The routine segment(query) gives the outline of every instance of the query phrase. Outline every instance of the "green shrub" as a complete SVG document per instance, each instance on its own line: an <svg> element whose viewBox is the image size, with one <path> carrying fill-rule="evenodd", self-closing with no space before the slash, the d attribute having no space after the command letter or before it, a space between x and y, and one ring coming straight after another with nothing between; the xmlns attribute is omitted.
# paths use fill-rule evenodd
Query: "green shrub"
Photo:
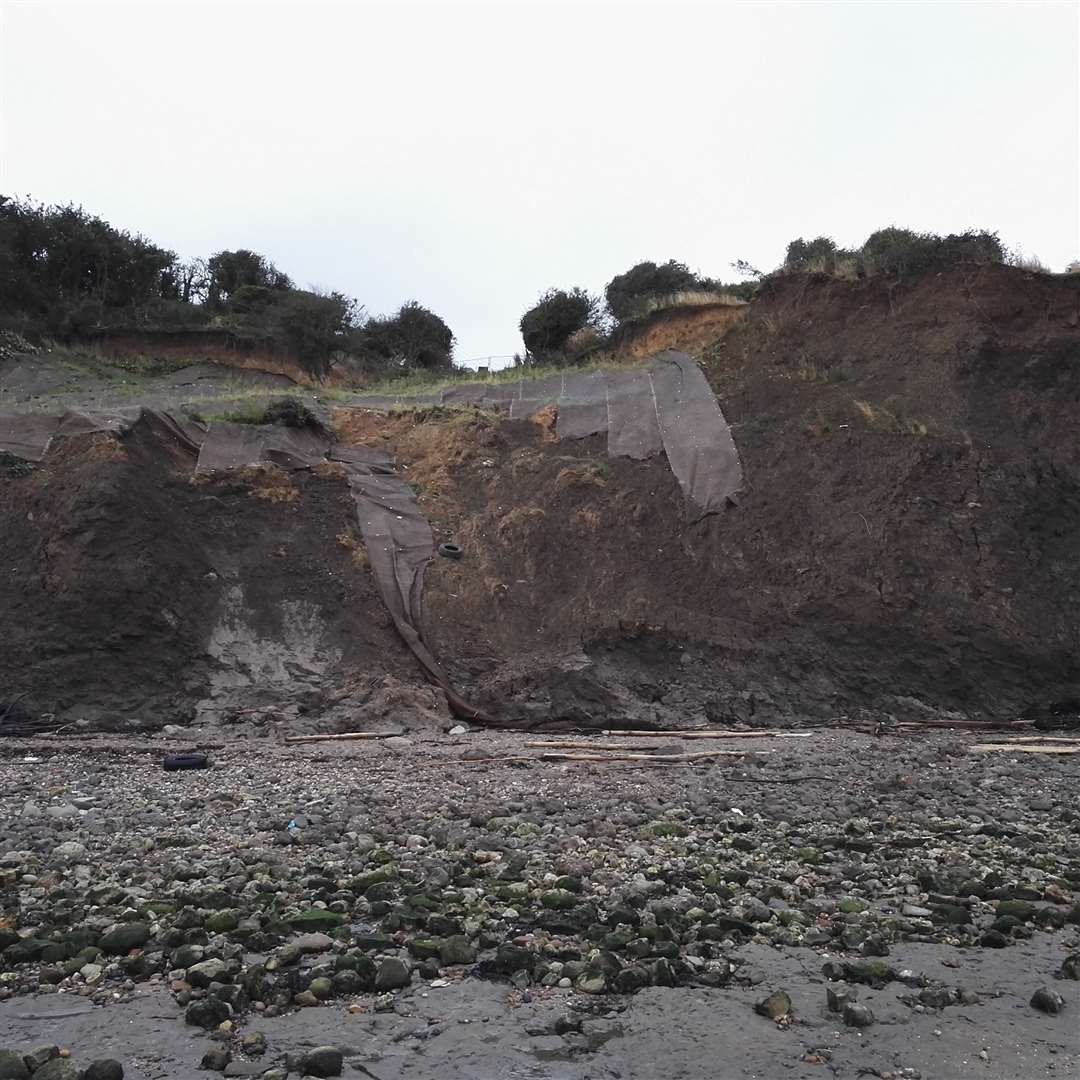
<svg viewBox="0 0 1080 1080"><path fill-rule="evenodd" d="M807 241L802 238L798 238L790 242L787 248L783 268L790 270L811 270L825 265L831 270L840 249L831 237L820 236L815 239Z"/></svg>
<svg viewBox="0 0 1080 1080"><path fill-rule="evenodd" d="M605 287L605 298L608 311L613 318L620 322L643 315L648 300L698 288L702 286L702 279L684 264L672 259L662 265L647 261L637 264L629 270L613 278Z"/></svg>
<svg viewBox="0 0 1080 1080"><path fill-rule="evenodd" d="M795 239L788 246L781 270L789 272L814 272L843 277L882 275L903 277L935 268L1003 262L1006 254L996 233L974 230L943 236L890 226L873 232L857 251L840 248L831 238L822 236L813 240Z"/></svg>
<svg viewBox="0 0 1080 1080"><path fill-rule="evenodd" d="M291 280L270 261L260 254L246 249L220 251L209 259L207 265L207 301L212 308L217 308L228 303L235 293L247 286L259 287L276 290L287 290L293 287Z"/></svg>
<svg viewBox="0 0 1080 1080"><path fill-rule="evenodd" d="M267 309L268 328L271 335L293 353L305 369L317 377L324 375L332 365L334 354L344 347L356 321L356 303L337 291L327 294L298 290L288 290L277 293L279 298Z"/></svg>
<svg viewBox="0 0 1080 1080"><path fill-rule="evenodd" d="M872 233L863 244L859 252L862 265L868 274L881 273L896 276L903 276L928 268L932 263L935 249L933 236L895 227L889 227Z"/></svg>
<svg viewBox="0 0 1080 1080"><path fill-rule="evenodd" d="M519 326L527 353L526 362L546 362L557 363L565 361L564 351L570 338L589 327L597 328L599 323L599 301L582 288L576 287L569 290L550 289L522 316Z"/></svg>
<svg viewBox="0 0 1080 1080"><path fill-rule="evenodd" d="M85 323L86 314L78 309L88 302L103 310L137 307L161 296L164 281L177 260L174 253L158 247L141 236L113 228L110 224L74 205L53 206L0 196L0 308L7 316L19 311L52 328L63 327L70 312L76 324Z"/></svg>
<svg viewBox="0 0 1080 1080"><path fill-rule="evenodd" d="M873 233L865 242L859 252L861 263L866 274L885 274L895 276L904 276L935 268L1003 262L1005 253L997 234L984 231L969 230L963 233L944 236L930 233L920 233L896 227L890 227Z"/></svg>
<svg viewBox="0 0 1080 1080"><path fill-rule="evenodd" d="M408 301L392 316L371 318L363 325L357 338L362 350L380 360L387 366L397 369L422 369L432 371L450 371L453 367L454 334L443 319L416 301Z"/></svg>

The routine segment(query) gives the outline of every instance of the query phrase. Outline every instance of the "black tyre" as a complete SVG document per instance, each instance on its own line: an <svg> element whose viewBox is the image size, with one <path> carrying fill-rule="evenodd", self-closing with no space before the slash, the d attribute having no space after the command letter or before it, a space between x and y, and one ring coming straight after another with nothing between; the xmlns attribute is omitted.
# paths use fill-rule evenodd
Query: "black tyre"
<svg viewBox="0 0 1080 1080"><path fill-rule="evenodd" d="M194 769L203 769L208 767L209 762L206 754L199 752L190 752L186 753L174 753L166 755L163 762L164 771L174 771Z"/></svg>
<svg viewBox="0 0 1080 1080"><path fill-rule="evenodd" d="M463 557L463 551L461 547L454 543L441 543L438 548L438 554L448 559L459 560Z"/></svg>

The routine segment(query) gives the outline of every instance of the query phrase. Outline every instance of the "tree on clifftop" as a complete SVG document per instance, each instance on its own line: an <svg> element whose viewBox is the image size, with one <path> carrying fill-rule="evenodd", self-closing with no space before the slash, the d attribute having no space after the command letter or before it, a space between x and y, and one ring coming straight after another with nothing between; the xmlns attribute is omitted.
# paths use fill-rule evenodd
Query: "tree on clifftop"
<svg viewBox="0 0 1080 1080"><path fill-rule="evenodd" d="M233 251L220 251L208 259L207 270L208 281L207 300L212 309L225 306L236 291L246 286L262 287L277 290L292 289L292 280L261 254L244 249Z"/></svg>
<svg viewBox="0 0 1080 1080"><path fill-rule="evenodd" d="M596 327L599 320L599 301L582 288L576 287L569 290L550 289L522 316L519 326L527 352L531 358L553 361L559 359L571 336L588 327Z"/></svg>
<svg viewBox="0 0 1080 1080"><path fill-rule="evenodd" d="M609 314L619 322L642 315L648 300L671 295L683 291L702 287L702 280L684 264L673 260L659 265L650 261L641 262L622 274L615 276L605 287L605 297Z"/></svg>
<svg viewBox="0 0 1080 1080"><path fill-rule="evenodd" d="M384 361L404 367L431 370L449 370L452 366L454 335L442 318L416 301L408 301L392 316L371 318L361 330L361 340L368 351Z"/></svg>

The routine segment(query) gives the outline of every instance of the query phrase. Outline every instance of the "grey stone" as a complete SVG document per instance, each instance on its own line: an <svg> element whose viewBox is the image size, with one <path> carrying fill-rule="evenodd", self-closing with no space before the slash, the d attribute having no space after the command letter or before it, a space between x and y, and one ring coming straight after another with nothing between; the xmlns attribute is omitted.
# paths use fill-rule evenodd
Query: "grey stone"
<svg viewBox="0 0 1080 1080"><path fill-rule="evenodd" d="M845 1024L852 1027L865 1028L871 1026L875 1021L874 1015L868 1006L857 1002L849 1002L844 1006L842 1017Z"/></svg>
<svg viewBox="0 0 1080 1080"><path fill-rule="evenodd" d="M454 935L443 940L439 948L439 957L442 965L462 965L474 963L476 959L476 949L467 937L463 935Z"/></svg>
<svg viewBox="0 0 1080 1080"><path fill-rule="evenodd" d="M586 972L579 977L577 981L577 987L581 992L589 994L601 994L605 992L607 988L607 981L605 975L599 972Z"/></svg>
<svg viewBox="0 0 1080 1080"><path fill-rule="evenodd" d="M847 1003L856 999L858 991L844 983L834 983L826 986L827 1006L830 1011L842 1013Z"/></svg>
<svg viewBox="0 0 1080 1080"><path fill-rule="evenodd" d="M81 1071L79 1067L72 1059L57 1057L48 1062L35 1071L33 1075L36 1080L79 1080Z"/></svg>
<svg viewBox="0 0 1080 1080"><path fill-rule="evenodd" d="M1031 998L1030 1005L1038 1010L1051 1015L1057 1015L1065 1006L1065 1002L1062 996L1048 987L1043 987L1038 989Z"/></svg>
<svg viewBox="0 0 1080 1080"><path fill-rule="evenodd" d="M327 951L333 948L335 940L325 933L313 932L300 935L289 943L299 950L300 954L313 954Z"/></svg>
<svg viewBox="0 0 1080 1080"><path fill-rule="evenodd" d="M230 966L222 959L212 958L200 962L189 967L186 972L186 981L196 988L208 988L212 982L222 983L231 981Z"/></svg>
<svg viewBox="0 0 1080 1080"><path fill-rule="evenodd" d="M781 990L774 992L754 1006L754 1010L760 1015L766 1016L774 1020L787 1016L791 1012L792 1006L791 999L786 992Z"/></svg>
<svg viewBox="0 0 1080 1080"><path fill-rule="evenodd" d="M312 1076L323 1078L336 1077L342 1075L343 1063L343 1055L340 1049L332 1046L320 1046L303 1055L301 1062L301 1071Z"/></svg>
<svg viewBox="0 0 1080 1080"><path fill-rule="evenodd" d="M743 907L748 919L752 922L756 923L769 922L774 918L774 911L756 897L750 897L743 903Z"/></svg>
<svg viewBox="0 0 1080 1080"><path fill-rule="evenodd" d="M242 1052L251 1056L260 1056L266 1052L267 1046L267 1038L265 1034L261 1032L255 1032L244 1035L241 1041L241 1048Z"/></svg>
<svg viewBox="0 0 1080 1080"><path fill-rule="evenodd" d="M336 994L350 995L359 993L370 987L370 983L362 977L359 972L349 969L345 969L335 973L333 977L333 989Z"/></svg>
<svg viewBox="0 0 1080 1080"><path fill-rule="evenodd" d="M202 961L205 955L203 947L199 945L183 945L174 950L171 956L171 961L174 967L186 969L192 967Z"/></svg>
<svg viewBox="0 0 1080 1080"><path fill-rule="evenodd" d="M931 986L921 990L919 994L919 1002L929 1008L940 1010L957 1003L959 996L955 989L945 986Z"/></svg>
<svg viewBox="0 0 1080 1080"><path fill-rule="evenodd" d="M23 1059L28 1070L32 1072L54 1058L59 1057L60 1051L58 1046L54 1045L48 1045L35 1048L25 1055Z"/></svg>
<svg viewBox="0 0 1080 1080"><path fill-rule="evenodd" d="M115 924L102 935L99 945L103 952L110 955L124 955L132 949L143 946L150 938L150 927L144 923L133 922Z"/></svg>
<svg viewBox="0 0 1080 1080"><path fill-rule="evenodd" d="M1080 980L1080 953L1075 953L1065 958L1058 973L1060 978L1075 980Z"/></svg>
<svg viewBox="0 0 1080 1080"><path fill-rule="evenodd" d="M83 1073L81 1080L123 1080L124 1074L123 1067L120 1062L114 1059L100 1059L93 1062Z"/></svg>
<svg viewBox="0 0 1080 1080"><path fill-rule="evenodd" d="M10 1049L0 1049L0 1080L29 1080L30 1072L26 1065L22 1054Z"/></svg>
<svg viewBox="0 0 1080 1080"><path fill-rule="evenodd" d="M210 1071L223 1072L231 1060L231 1053L227 1049L219 1048L210 1048L203 1056L201 1063L202 1068Z"/></svg>
<svg viewBox="0 0 1080 1080"><path fill-rule="evenodd" d="M232 1015L232 1007L225 1002L212 998L206 998L191 1003L185 1013L185 1020L189 1025L202 1027L208 1030L216 1027L225 1020L230 1019Z"/></svg>
<svg viewBox="0 0 1080 1080"><path fill-rule="evenodd" d="M51 856L54 861L65 864L73 863L82 859L87 853L86 846L76 841L65 841L55 847L52 851Z"/></svg>
<svg viewBox="0 0 1080 1080"><path fill-rule="evenodd" d="M407 965L399 959L389 958L380 963L377 971L375 983L375 990L380 992L407 987L411 981L411 974Z"/></svg>

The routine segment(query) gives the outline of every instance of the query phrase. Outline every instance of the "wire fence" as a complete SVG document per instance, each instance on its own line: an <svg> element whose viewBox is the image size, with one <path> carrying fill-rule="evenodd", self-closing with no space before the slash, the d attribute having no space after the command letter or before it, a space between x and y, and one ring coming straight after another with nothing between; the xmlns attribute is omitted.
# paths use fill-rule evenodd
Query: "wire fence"
<svg viewBox="0 0 1080 1080"><path fill-rule="evenodd" d="M488 372L501 370L512 365L517 358L517 354L498 354L471 358L460 362L461 366L473 369L478 372Z"/></svg>

